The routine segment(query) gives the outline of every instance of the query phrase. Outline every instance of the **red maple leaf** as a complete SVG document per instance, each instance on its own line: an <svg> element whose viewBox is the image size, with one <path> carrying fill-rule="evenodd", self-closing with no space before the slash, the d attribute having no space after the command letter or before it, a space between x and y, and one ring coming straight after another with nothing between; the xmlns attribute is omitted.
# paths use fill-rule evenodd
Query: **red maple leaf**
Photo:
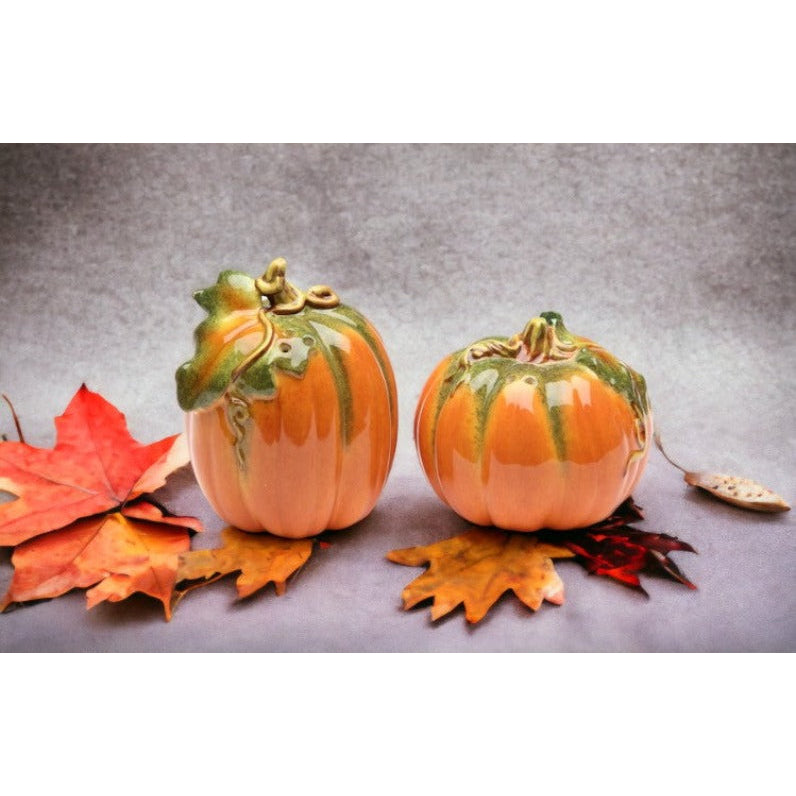
<svg viewBox="0 0 796 796"><path fill-rule="evenodd" d="M18 545L13 552L14 575L7 593L0 601L0 613L12 604L57 597L75 588L89 589L86 595L88 609L105 600L113 602L123 600L135 592L141 592L162 601L167 619L171 618L171 606L180 554L186 552L190 546L188 529L202 530L197 520L187 517L176 517L166 514L157 506L145 500L116 511L79 519L64 528L38 536Z"/></svg>
<svg viewBox="0 0 796 796"><path fill-rule="evenodd" d="M691 545L667 534L646 532L632 527L627 523L643 519L642 509L629 497L612 515L599 523L584 529L565 532L553 532L550 538L567 547L576 555L576 559L592 574L607 576L646 593L640 582L639 573L646 571L657 571L693 589L697 588L667 555L673 551L697 552Z"/></svg>
<svg viewBox="0 0 796 796"><path fill-rule="evenodd" d="M168 474L188 462L188 451L183 435L174 435L147 445L138 442L129 435L124 415L105 399L82 385L62 415L55 419L56 443L53 449L37 448L22 442L0 442L0 488L15 495L17 499L0 505L0 546L16 545L43 533L67 526L76 520L119 508L163 485Z"/></svg>
<svg viewBox="0 0 796 796"><path fill-rule="evenodd" d="M148 494L162 486L171 472L189 461L184 435L175 435L145 446L130 436L124 416L114 406L82 385L63 414L55 420L57 439L54 449L35 448L25 443L17 423L20 442L0 442L0 488L17 496L16 500L0 505L0 545L16 545L11 559L15 571L8 591L0 600L0 613L13 604L56 597L78 587L86 589L89 609L100 601L120 601L138 591L162 601L167 620L170 616L179 556L190 548L189 531L201 531L201 523L194 518L172 516Z"/></svg>

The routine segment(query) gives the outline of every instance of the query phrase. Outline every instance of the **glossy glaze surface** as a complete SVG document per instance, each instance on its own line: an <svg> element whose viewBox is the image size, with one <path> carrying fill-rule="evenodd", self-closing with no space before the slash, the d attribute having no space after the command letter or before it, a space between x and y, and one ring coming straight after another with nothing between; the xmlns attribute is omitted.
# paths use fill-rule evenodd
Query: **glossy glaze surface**
<svg viewBox="0 0 796 796"><path fill-rule="evenodd" d="M194 470L201 488L216 512L231 525L247 531L266 530L280 536L298 538L352 525L370 513L383 488L393 460L397 437L397 400L394 376L380 336L360 313L343 305L319 308L308 304L290 313L262 313L259 300L249 308L223 312L198 335L198 355L178 373L178 391L186 416L186 426Z"/></svg>
<svg viewBox="0 0 796 796"><path fill-rule="evenodd" d="M415 417L415 440L423 469L438 496L462 517L476 524L526 531L583 527L603 519L631 493L643 473L650 447L652 421L642 378L598 345L568 333L558 315L548 313L532 328L513 338L483 340L443 360L431 374L421 394Z"/></svg>

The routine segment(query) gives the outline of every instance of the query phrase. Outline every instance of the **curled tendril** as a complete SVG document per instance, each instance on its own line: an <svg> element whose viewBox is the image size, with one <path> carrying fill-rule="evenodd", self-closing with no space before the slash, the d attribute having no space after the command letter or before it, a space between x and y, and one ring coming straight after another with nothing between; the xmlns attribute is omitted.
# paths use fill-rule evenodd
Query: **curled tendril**
<svg viewBox="0 0 796 796"><path fill-rule="evenodd" d="M313 307L325 309L332 308L338 306L340 302L339 298L335 292L327 285L317 285L309 288L306 294L306 303Z"/></svg>
<svg viewBox="0 0 796 796"><path fill-rule="evenodd" d="M226 404L225 408L227 423L234 437L234 446L236 458L238 465L241 469L245 467L245 457L244 442L248 421L251 417L249 401L242 395L233 389L226 394Z"/></svg>
<svg viewBox="0 0 796 796"><path fill-rule="evenodd" d="M238 389L237 382L249 368L267 352L274 342L276 333L269 315L288 315L300 312L306 305L320 309L329 309L340 305L339 296L327 285L315 285L302 293L285 278L287 263L284 258L276 258L269 265L262 277L255 279L255 286L266 303L258 310L258 319L263 329L263 337L259 343L234 369L230 375L230 384L226 393L226 415L228 424L235 440L235 449L238 462L242 467L245 463L244 445L247 423L250 417L250 403Z"/></svg>
<svg viewBox="0 0 796 796"><path fill-rule="evenodd" d="M272 344L275 334L273 325L268 317L268 313L265 308L261 308L258 313L258 319L263 327L263 337L259 344L240 362L232 372L230 376L231 383L234 384L252 364L264 354Z"/></svg>
<svg viewBox="0 0 796 796"><path fill-rule="evenodd" d="M493 340L486 341L472 345L466 349L462 355L460 362L461 366L465 367L475 361L483 358L492 356L511 357L516 357L522 342L513 338L507 341Z"/></svg>
<svg viewBox="0 0 796 796"><path fill-rule="evenodd" d="M277 315L295 314L303 309L305 305L325 309L336 307L339 303L339 298L329 286L325 285L312 286L306 293L299 290L285 279L287 263L284 258L277 258L270 263L263 276L255 280L255 286L260 293L269 303L269 311Z"/></svg>

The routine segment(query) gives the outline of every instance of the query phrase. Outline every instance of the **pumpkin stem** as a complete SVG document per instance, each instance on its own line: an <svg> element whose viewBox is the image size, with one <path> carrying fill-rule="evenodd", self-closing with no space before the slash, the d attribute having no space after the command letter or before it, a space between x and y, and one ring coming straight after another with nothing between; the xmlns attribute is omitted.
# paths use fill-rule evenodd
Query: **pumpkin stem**
<svg viewBox="0 0 796 796"><path fill-rule="evenodd" d="M305 294L285 279L287 264L285 258L279 257L271 262L262 277L255 280L256 287L263 298L268 300L268 310L278 315L294 314L300 312L307 304L315 308L326 309L339 305L339 299L332 289L326 285L312 286Z"/></svg>
<svg viewBox="0 0 796 796"><path fill-rule="evenodd" d="M564 325L560 314L553 312L545 312L529 321L521 333L512 338L521 344L517 356L518 360L536 363L541 363L549 361L560 361L569 359L576 354L578 347L573 338Z"/></svg>
<svg viewBox="0 0 796 796"><path fill-rule="evenodd" d="M262 297L268 300L270 309L278 314L288 314L300 311L304 305L304 298L300 291L285 279L287 263L285 259L280 257L275 259L270 263L263 276L254 282Z"/></svg>
<svg viewBox="0 0 796 796"><path fill-rule="evenodd" d="M546 312L529 321L522 332L507 339L487 339L474 344L466 348L460 360L460 367L466 367L473 362L480 359L493 356L514 358L519 361L540 364L570 359L577 354L579 347L575 339L564 326L561 316L554 312Z"/></svg>

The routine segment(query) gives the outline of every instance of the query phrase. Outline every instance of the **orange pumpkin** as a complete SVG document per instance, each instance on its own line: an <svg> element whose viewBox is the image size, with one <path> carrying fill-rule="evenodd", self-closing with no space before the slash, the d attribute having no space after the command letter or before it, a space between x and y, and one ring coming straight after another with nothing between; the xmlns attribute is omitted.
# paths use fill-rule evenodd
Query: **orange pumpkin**
<svg viewBox="0 0 796 796"><path fill-rule="evenodd" d="M593 341L570 334L557 313L548 312L529 321L522 333L512 337L483 339L445 358L431 374L421 394L415 415L415 441L424 471L437 495L462 517L474 523L521 531L586 527L607 517L632 492L644 470L650 447L652 421L643 377Z"/></svg>
<svg viewBox="0 0 796 796"><path fill-rule="evenodd" d="M274 260L260 280L236 271L224 271L215 285L194 295L210 316L196 328L196 355L176 371L178 401L187 414L187 433L193 468L201 488L216 512L229 524L247 531L265 530L282 537L299 538L355 524L372 510L385 483L394 457L397 434L397 398L393 370L379 334L359 312L340 303L329 287L319 286L302 293L285 280L285 260Z"/></svg>

